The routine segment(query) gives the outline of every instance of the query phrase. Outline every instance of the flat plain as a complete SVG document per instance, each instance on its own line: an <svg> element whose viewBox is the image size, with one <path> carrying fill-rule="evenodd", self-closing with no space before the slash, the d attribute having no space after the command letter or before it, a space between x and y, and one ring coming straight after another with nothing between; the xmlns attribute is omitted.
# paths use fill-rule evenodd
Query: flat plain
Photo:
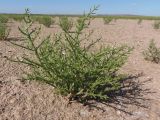
<svg viewBox="0 0 160 120"><path fill-rule="evenodd" d="M103 18L96 18L91 21L89 28L86 28L86 31L94 30L94 33L91 39L94 39L102 37L102 39L97 47L102 44L106 46L109 45L118 45L125 44L129 46L134 48L129 57L126 63L123 67L119 72L131 75L139 75L139 77L133 79L139 81L140 89L137 93L138 95L128 101L122 97L118 98L123 102L115 103L102 103L96 102L92 105L87 105L85 106L80 103L74 102L68 105L68 100L64 97L54 94L54 88L51 86L33 81L21 81L23 70L30 69L25 66L21 65L17 63L12 63L6 60L3 56L20 56L26 52L22 49L18 48L11 44L9 41L13 41L18 43L23 41L17 27L21 25L21 23L13 21L7 23L11 28L9 39L4 41L0 41L0 52L1 56L0 61L0 120L160 120L160 86L159 82L160 78L160 65L145 60L143 56L142 52L148 48L149 43L151 39L155 40L157 46L160 47L160 29L153 29L154 20L143 20L139 25L137 20L123 19L119 19L108 24L104 24ZM49 28L42 26L42 37L46 36L50 34L53 35L61 30L58 25L54 24Z"/></svg>

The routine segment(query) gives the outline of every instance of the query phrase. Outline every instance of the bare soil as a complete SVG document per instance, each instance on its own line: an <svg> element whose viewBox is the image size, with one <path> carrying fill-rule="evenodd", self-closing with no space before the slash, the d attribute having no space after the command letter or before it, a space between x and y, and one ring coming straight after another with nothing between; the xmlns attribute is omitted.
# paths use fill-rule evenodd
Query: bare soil
<svg viewBox="0 0 160 120"><path fill-rule="evenodd" d="M74 102L68 105L68 100L64 97L54 94L54 88L51 86L33 81L21 81L22 74L24 69L29 69L25 66L21 65L17 63L12 63L6 60L2 57L7 56L21 56L25 51L12 45L8 42L10 40L17 42L21 42L21 36L18 30L18 26L20 26L20 23L14 22L8 24L11 28L11 32L8 41L4 41L0 41L0 55L1 53L0 62L0 120L160 120L160 86L159 82L160 78L160 65L149 62L144 60L142 53L147 48L149 43L151 39L154 39L158 46L160 47L160 30L154 30L153 25L154 21L150 21L144 20L141 24L137 24L138 20L121 20L113 21L108 25L104 25L103 19L97 18L92 21L90 26L87 30L95 29L92 38L96 39L97 38L102 37L102 40L100 44L107 45L115 45L126 44L134 48L127 62L123 67L120 72L132 75L143 74L139 77L132 80L138 81L141 88L140 93L141 96L134 98L128 102L124 102L125 100L116 104L117 103L101 103L95 102L94 106L88 105L85 106L80 103ZM55 33L59 31L59 27L56 25L54 25L50 28L42 27L42 37ZM124 99L121 96L120 99Z"/></svg>

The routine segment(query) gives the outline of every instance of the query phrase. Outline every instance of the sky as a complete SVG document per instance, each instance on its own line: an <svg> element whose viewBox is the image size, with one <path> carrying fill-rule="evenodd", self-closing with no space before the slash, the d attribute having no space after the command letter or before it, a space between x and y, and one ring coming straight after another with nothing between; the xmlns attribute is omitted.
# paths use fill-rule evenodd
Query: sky
<svg viewBox="0 0 160 120"><path fill-rule="evenodd" d="M25 8L29 8L33 14L83 14L85 10L87 12L89 9L95 5L100 5L99 10L95 13L100 14L128 14L141 15L156 16L160 16L160 0L0 0L0 13L24 13Z"/></svg>

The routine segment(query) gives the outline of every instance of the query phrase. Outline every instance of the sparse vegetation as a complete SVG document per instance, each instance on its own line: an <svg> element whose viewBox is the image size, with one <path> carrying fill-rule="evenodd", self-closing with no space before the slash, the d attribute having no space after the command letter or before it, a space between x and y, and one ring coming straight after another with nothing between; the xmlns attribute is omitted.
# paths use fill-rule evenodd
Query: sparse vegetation
<svg viewBox="0 0 160 120"><path fill-rule="evenodd" d="M37 21L41 24L42 24L47 27L49 27L53 24L54 24L55 21L51 18L53 17L47 16L40 16L36 18L36 22Z"/></svg>
<svg viewBox="0 0 160 120"><path fill-rule="evenodd" d="M70 31L73 26L73 21L69 19L69 18L65 16L66 17L60 17L59 20L59 24L62 29L67 32Z"/></svg>
<svg viewBox="0 0 160 120"><path fill-rule="evenodd" d="M24 16L25 15L12 15L9 17L16 21L21 22L23 20Z"/></svg>
<svg viewBox="0 0 160 120"><path fill-rule="evenodd" d="M105 24L109 24L113 19L113 17L107 16L109 17L104 17L103 19Z"/></svg>
<svg viewBox="0 0 160 120"><path fill-rule="evenodd" d="M6 40L9 34L9 30L7 26L6 25L6 24L0 22L0 40Z"/></svg>
<svg viewBox="0 0 160 120"><path fill-rule="evenodd" d="M0 22L3 23L7 23L8 21L8 17L3 15L1 15L0 18Z"/></svg>
<svg viewBox="0 0 160 120"><path fill-rule="evenodd" d="M146 60L156 63L159 63L160 61L160 48L157 48L155 43L154 40L151 40L149 46L148 50L144 51L143 54Z"/></svg>
<svg viewBox="0 0 160 120"><path fill-rule="evenodd" d="M77 20L77 24L79 25L82 24L84 18L83 17L79 17ZM90 25L90 21L87 21L87 24L86 22L84 28L86 28Z"/></svg>
<svg viewBox="0 0 160 120"><path fill-rule="evenodd" d="M155 30L156 29L159 29L160 27L160 21L155 21L153 26Z"/></svg>
<svg viewBox="0 0 160 120"><path fill-rule="evenodd" d="M83 22L83 17L80 17L77 19L77 23L80 24Z"/></svg>
<svg viewBox="0 0 160 120"><path fill-rule="evenodd" d="M137 25L138 23L140 25L142 23L143 19L138 19Z"/></svg>
<svg viewBox="0 0 160 120"><path fill-rule="evenodd" d="M76 27L75 32L68 32L72 24L66 17L60 19L60 26L64 32L56 35L54 40L48 37L42 41L39 45L35 44L36 39L39 35L40 31L40 28L33 29L32 25L33 23L30 17L28 9L25 19L24 18L25 23L25 27L19 28L22 34L27 38L26 41L27 41L25 46L19 45L15 43L13 44L32 52L33 57L22 56L23 60L18 58L16 60L9 58L12 61L29 65L31 68L32 72L27 74L27 76L25 79L41 81L54 86L57 91L63 95L68 96L71 101L75 99L83 102L90 98L92 99L107 100L115 93L121 89L122 83L124 76L117 73L119 69L125 62L131 50L132 49L126 46L112 47L110 46L106 47L102 47L95 52L89 50L101 39L98 39L86 46L82 47L83 34L84 26L86 25L86 21L90 21L90 16L93 15L95 10L97 10L97 6L93 8L95 9L91 9L89 13L84 15L82 21L74 27Z"/></svg>

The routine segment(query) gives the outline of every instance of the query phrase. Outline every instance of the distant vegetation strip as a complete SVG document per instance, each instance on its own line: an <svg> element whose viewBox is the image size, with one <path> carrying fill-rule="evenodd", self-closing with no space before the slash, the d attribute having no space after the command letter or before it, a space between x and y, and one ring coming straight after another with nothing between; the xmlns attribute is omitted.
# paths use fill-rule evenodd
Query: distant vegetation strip
<svg viewBox="0 0 160 120"><path fill-rule="evenodd" d="M113 19L136 19L151 20L160 20L160 16L145 16L131 15L94 15L94 17L99 18L109 17ZM83 15L57 15L59 14L55 15L41 14L31 14L36 17L38 16L39 17L45 16L56 17L56 16L59 17L65 16L70 17L79 17ZM23 14L0 14L0 17L3 16L10 18L16 19L21 20L19 19L23 18Z"/></svg>
<svg viewBox="0 0 160 120"><path fill-rule="evenodd" d="M109 17L113 19L137 19L150 20L160 20L160 16L97 16L100 17Z"/></svg>

